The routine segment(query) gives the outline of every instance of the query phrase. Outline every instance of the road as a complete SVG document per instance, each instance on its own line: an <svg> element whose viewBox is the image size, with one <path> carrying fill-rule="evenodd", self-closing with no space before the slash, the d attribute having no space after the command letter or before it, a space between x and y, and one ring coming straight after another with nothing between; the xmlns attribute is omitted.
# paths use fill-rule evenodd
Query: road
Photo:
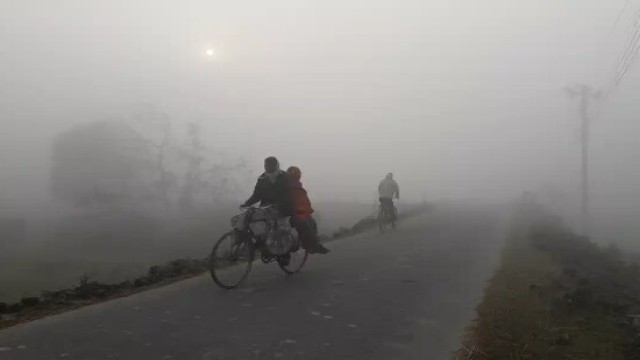
<svg viewBox="0 0 640 360"><path fill-rule="evenodd" d="M208 276L201 276L158 289L17 326L0 332L0 360L103 359L159 360L174 359L320 359L324 360L341 359L449 359L459 345L461 332L474 316L474 308L482 294L483 287L497 265L503 234L503 221L496 211L457 208L436 211L404 222L396 231L382 234L374 232L329 243L330 255L312 257L301 274L287 277L273 264L254 267L247 286L240 290L226 291L216 288Z"/></svg>

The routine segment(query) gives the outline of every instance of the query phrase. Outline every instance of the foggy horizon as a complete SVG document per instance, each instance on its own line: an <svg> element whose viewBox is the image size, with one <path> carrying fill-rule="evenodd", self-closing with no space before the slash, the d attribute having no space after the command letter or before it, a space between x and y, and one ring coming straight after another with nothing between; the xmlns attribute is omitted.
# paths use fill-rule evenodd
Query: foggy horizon
<svg viewBox="0 0 640 360"><path fill-rule="evenodd" d="M245 160L252 173L249 183L261 172L262 158L275 154L284 166L295 165L302 167L303 181L316 201L342 201L373 202L376 184L388 172L395 173L407 201L466 199L487 202L509 202L527 190L563 203L563 207L577 212L579 176L579 131L578 102L567 97L563 88L582 82L603 89L633 19L631 10L612 27L623 2L573 1L546 1L523 3L496 0L488 2L409 1L393 5L387 2L333 1L304 5L293 1L230 3L190 2L113 1L108 3L70 1L59 5L44 1L27 1L4 4L0 17L0 117L6 128L0 136L3 170L0 175L0 197L5 205L19 206L49 198L50 147L55 136L80 124L102 119L126 119L141 104L169 116L175 136L184 137L188 121L201 125L206 146L233 161ZM593 105L592 156L593 208L637 213L639 172L628 164L639 147L634 137L634 95L638 88L638 73L632 70L616 92L608 101ZM207 49L215 50L214 57L206 56Z"/></svg>

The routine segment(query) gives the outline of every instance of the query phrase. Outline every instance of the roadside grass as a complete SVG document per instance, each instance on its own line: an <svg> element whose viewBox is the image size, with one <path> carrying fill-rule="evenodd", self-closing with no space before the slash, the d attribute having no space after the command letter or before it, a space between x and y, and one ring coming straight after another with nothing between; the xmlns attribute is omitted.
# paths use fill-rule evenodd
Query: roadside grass
<svg viewBox="0 0 640 360"><path fill-rule="evenodd" d="M561 359L603 360L640 359L639 331L633 328L631 319L628 315L640 313L640 273L637 265L627 263L615 248L602 248L584 238L565 230L557 220L541 213L521 213L516 218L510 232L510 237L503 251L501 266L490 281L481 302L477 308L477 318L468 329L462 348L454 355L454 359L490 360Z"/></svg>
<svg viewBox="0 0 640 360"><path fill-rule="evenodd" d="M92 281L85 275L80 277L78 285L72 288L55 291L43 291L40 297L26 297L15 303L10 304L0 303L0 330L22 323L73 310L86 306L118 298L124 297L166 285L200 275L208 269L206 260L178 259L160 266L152 266L146 275L133 280L110 284Z"/></svg>

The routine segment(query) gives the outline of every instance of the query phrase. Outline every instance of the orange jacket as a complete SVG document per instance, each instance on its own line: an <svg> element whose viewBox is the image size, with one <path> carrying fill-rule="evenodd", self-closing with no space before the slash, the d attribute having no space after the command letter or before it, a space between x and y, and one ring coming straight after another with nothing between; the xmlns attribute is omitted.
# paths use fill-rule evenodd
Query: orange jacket
<svg viewBox="0 0 640 360"><path fill-rule="evenodd" d="M302 186L301 182L298 182L290 184L293 207L294 216L306 218L312 215L314 211L312 207L306 191Z"/></svg>
<svg viewBox="0 0 640 360"><path fill-rule="evenodd" d="M301 172L297 167L291 167L287 172L289 179L289 186L291 193L290 192L292 203L294 216L300 218L307 218L311 216L314 211L311 205L311 203L306 191L300 182Z"/></svg>

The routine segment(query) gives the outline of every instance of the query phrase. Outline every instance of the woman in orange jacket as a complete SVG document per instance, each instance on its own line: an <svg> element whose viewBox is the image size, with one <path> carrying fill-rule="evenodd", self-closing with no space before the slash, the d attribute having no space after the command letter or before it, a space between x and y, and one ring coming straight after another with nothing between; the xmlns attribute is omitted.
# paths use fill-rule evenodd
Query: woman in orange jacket
<svg viewBox="0 0 640 360"><path fill-rule="evenodd" d="M314 253L325 254L330 251L320 243L317 234L317 225L312 216L314 211L306 191L300 182L301 176L301 172L298 167L292 166L287 169L287 173L290 192L290 197L293 209L292 226L297 230L302 247L306 249L309 253Z"/></svg>

